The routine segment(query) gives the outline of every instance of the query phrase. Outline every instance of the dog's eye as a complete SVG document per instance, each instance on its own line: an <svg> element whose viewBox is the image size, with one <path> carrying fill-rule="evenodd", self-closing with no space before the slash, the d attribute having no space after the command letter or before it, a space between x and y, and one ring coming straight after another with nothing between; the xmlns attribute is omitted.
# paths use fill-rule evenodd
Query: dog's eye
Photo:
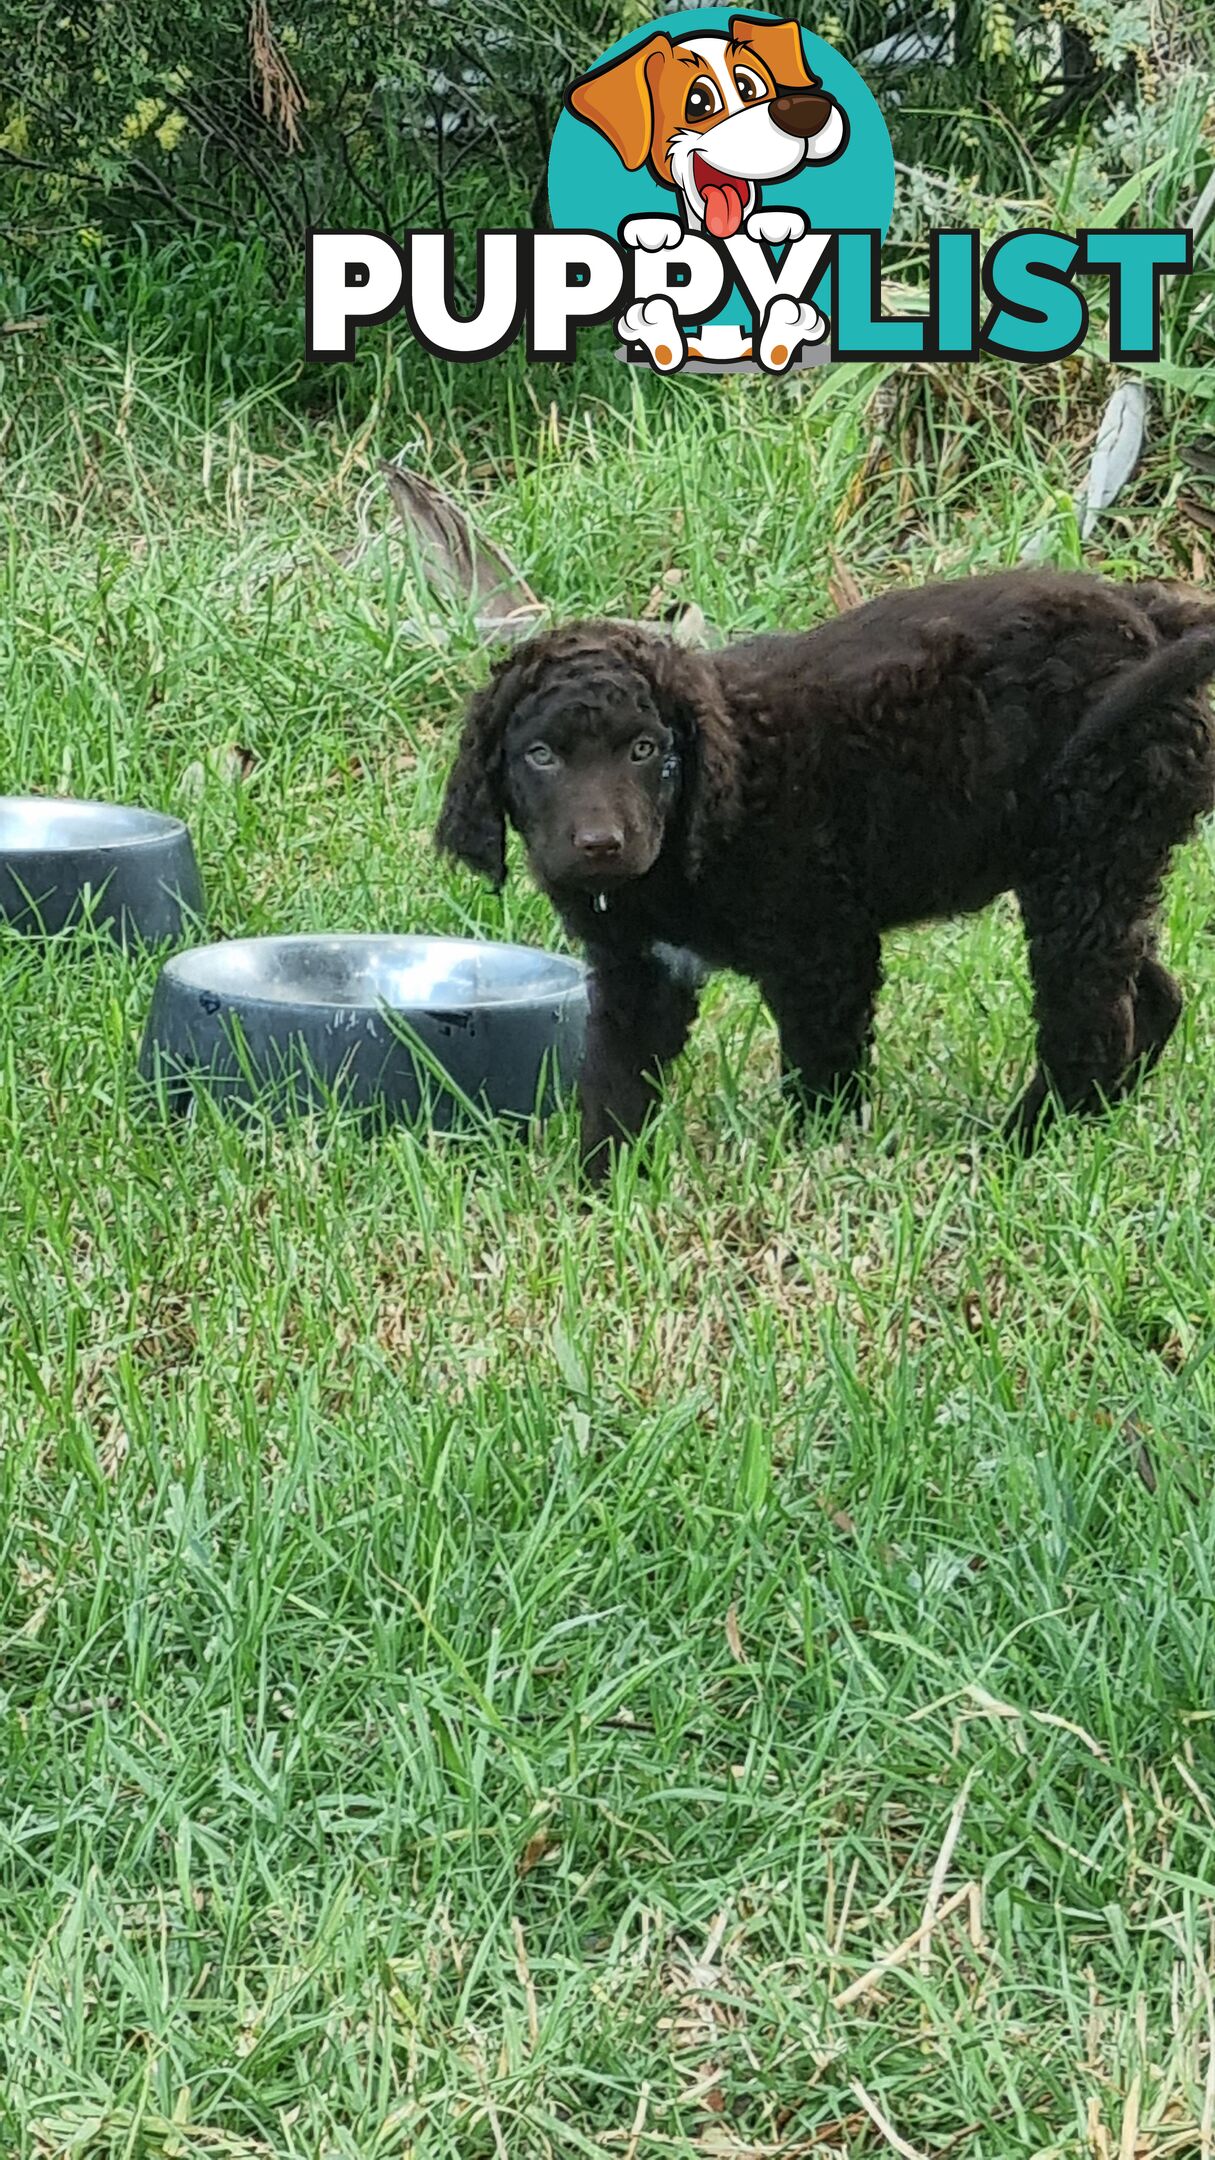
<svg viewBox="0 0 1215 2160"><path fill-rule="evenodd" d="M755 75L745 68L737 66L733 71L735 84L740 97L744 103L764 98L767 94L766 87Z"/></svg>
<svg viewBox="0 0 1215 2160"><path fill-rule="evenodd" d="M553 768L558 762L555 754L546 744L538 742L530 746L525 753L526 761L537 769L547 770Z"/></svg>
<svg viewBox="0 0 1215 2160"><path fill-rule="evenodd" d="M698 121L709 117L721 109L721 100L716 87L709 78L699 77L692 84L685 103L685 118L690 121Z"/></svg>
<svg viewBox="0 0 1215 2160"><path fill-rule="evenodd" d="M639 737L632 743L630 755L634 762L643 762L650 759L657 754L657 745L649 738Z"/></svg>

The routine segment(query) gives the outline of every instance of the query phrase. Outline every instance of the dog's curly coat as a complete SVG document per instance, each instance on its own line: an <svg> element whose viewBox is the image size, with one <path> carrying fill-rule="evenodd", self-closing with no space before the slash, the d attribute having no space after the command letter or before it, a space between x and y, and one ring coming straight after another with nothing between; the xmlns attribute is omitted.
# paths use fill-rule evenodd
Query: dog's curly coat
<svg viewBox="0 0 1215 2160"><path fill-rule="evenodd" d="M517 825L568 932L586 945L591 968L589 1033L581 1085L584 1161L599 1175L616 1141L640 1131L661 1066L683 1048L707 969L726 966L756 980L778 1023L786 1082L805 1103L854 1097L866 1061L885 928L980 907L1008 888L1020 899L1034 980L1039 1066L1008 1127L1029 1143L1054 1102L1086 1113L1121 1095L1161 1054L1182 1010L1178 986L1156 956L1155 919L1170 853L1215 801L1212 715L1199 687L1215 673L1215 613L1179 588L1025 570L891 593L808 633L761 637L706 655L612 622L574 623L538 637L497 664L489 685L472 699L438 827L438 844L502 884L506 817ZM520 768L526 745L560 719L592 746L623 707L672 746L663 771L675 774L648 865L600 891L592 865L578 878L545 876Z"/></svg>

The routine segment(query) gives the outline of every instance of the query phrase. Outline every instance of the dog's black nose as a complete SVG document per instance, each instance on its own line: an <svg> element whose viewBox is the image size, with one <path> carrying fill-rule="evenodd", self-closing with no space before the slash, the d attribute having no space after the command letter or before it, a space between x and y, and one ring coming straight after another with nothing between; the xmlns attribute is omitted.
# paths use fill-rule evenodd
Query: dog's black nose
<svg viewBox="0 0 1215 2160"><path fill-rule="evenodd" d="M820 133L830 118L834 103L828 96L815 92L791 91L778 93L770 105L771 118L778 128L792 136L808 139Z"/></svg>
<svg viewBox="0 0 1215 2160"><path fill-rule="evenodd" d="M574 835L574 845L579 854L596 864L606 863L620 856L623 850L624 836L619 827L603 825L588 826L577 828Z"/></svg>

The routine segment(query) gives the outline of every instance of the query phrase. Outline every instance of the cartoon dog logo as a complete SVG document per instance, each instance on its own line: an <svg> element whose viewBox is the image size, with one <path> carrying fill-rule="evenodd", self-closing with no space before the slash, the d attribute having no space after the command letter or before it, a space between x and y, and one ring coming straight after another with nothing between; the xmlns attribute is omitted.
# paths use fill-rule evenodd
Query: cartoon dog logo
<svg viewBox="0 0 1215 2160"><path fill-rule="evenodd" d="M807 68L797 23L732 16L728 30L680 37L659 31L577 81L567 93L567 108L606 138L630 172L644 168L677 196L681 217L639 216L625 223L625 245L655 250L677 246L687 230L727 242L741 230L748 238L779 246L804 234L807 222L799 209L761 207L760 187L790 176L807 163L823 164L840 156L850 132L845 111ZM616 327L626 341L669 348L676 313L670 300L637 301ZM750 358L751 344L735 326L721 326L686 344L691 356L718 360ZM777 334L800 342L823 334L826 325L811 304L782 302Z"/></svg>

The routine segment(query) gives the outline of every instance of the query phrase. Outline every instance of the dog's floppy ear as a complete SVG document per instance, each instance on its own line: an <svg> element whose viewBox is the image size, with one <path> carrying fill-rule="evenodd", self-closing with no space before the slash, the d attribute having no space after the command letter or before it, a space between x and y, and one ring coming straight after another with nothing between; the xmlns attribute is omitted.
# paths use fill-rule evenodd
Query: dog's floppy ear
<svg viewBox="0 0 1215 2160"><path fill-rule="evenodd" d="M576 117L594 127L606 138L629 171L636 171L646 163L654 144L654 86L673 50L669 35L657 33L575 83L567 93L566 104Z"/></svg>
<svg viewBox="0 0 1215 2160"><path fill-rule="evenodd" d="M505 728L514 699L515 668L512 660L499 664L487 685L472 697L466 709L459 749L447 782L435 834L436 845L490 881L499 891L505 882L505 808L503 758Z"/></svg>
<svg viewBox="0 0 1215 2160"><path fill-rule="evenodd" d="M799 25L791 20L776 22L734 15L730 20L729 29L731 39L750 48L758 57L771 75L778 91L818 89L820 80L807 69Z"/></svg>
<svg viewBox="0 0 1215 2160"><path fill-rule="evenodd" d="M665 639L655 640L645 661L663 717L674 730L684 759L684 867L693 878L704 866L711 849L729 840L742 814L742 776L738 740L710 662L703 656Z"/></svg>

